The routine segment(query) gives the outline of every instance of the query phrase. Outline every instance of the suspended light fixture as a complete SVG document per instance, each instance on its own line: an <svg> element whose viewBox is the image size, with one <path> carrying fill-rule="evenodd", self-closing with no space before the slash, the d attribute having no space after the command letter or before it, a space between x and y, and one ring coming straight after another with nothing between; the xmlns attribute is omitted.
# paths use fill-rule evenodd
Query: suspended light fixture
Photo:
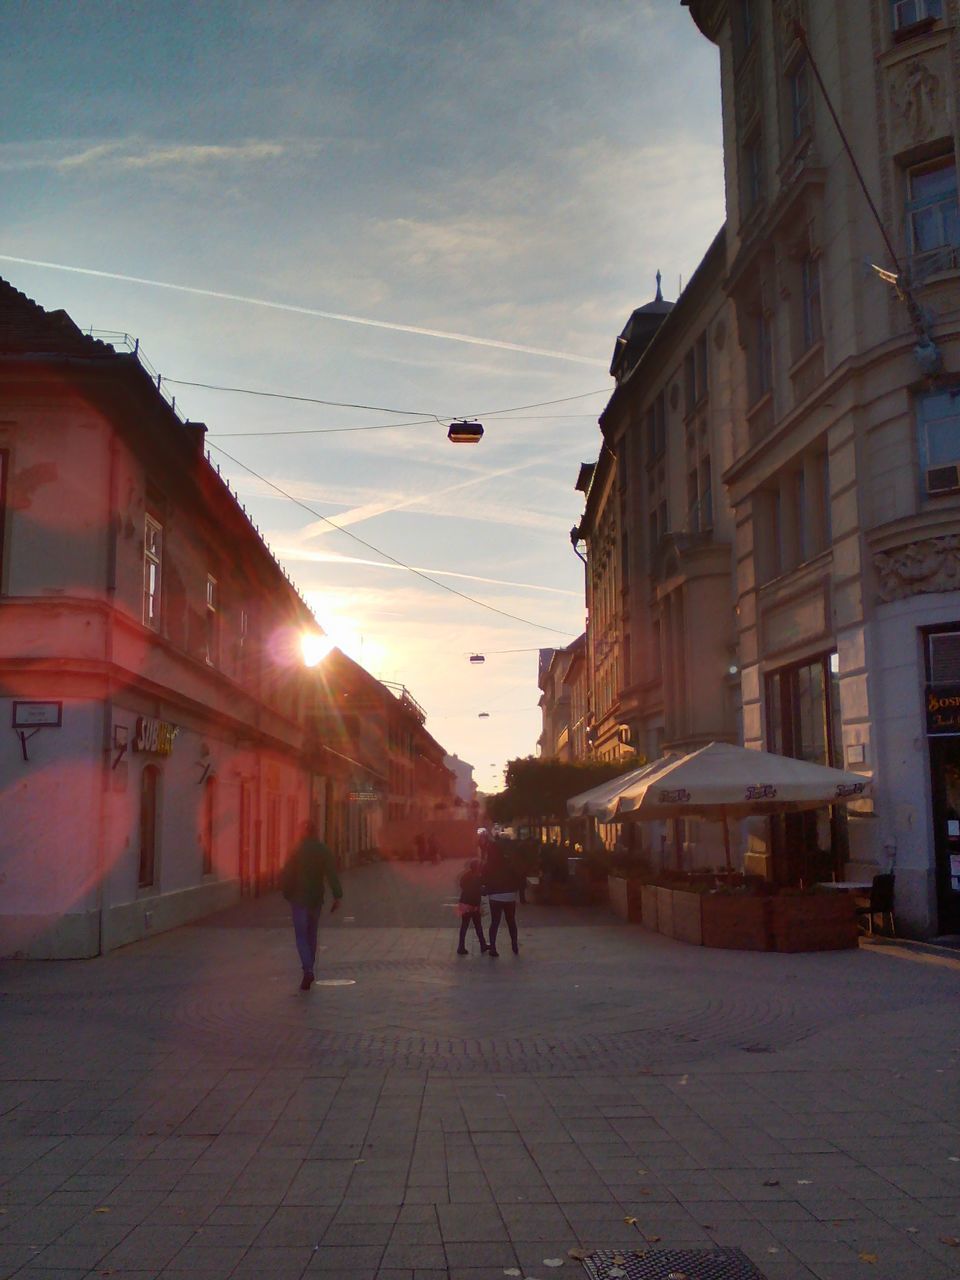
<svg viewBox="0 0 960 1280"><path fill-rule="evenodd" d="M453 443L474 444L478 443L483 436L484 430L480 422L464 420L458 420L450 424L448 431L448 440Z"/></svg>
<svg viewBox="0 0 960 1280"><path fill-rule="evenodd" d="M478 718L489 718L489 713L487 712L480 712L482 713L478 713Z"/></svg>
<svg viewBox="0 0 960 1280"><path fill-rule="evenodd" d="M469 662L472 664L481 664L485 662L485 656L479 653L475 653L469 656Z"/></svg>

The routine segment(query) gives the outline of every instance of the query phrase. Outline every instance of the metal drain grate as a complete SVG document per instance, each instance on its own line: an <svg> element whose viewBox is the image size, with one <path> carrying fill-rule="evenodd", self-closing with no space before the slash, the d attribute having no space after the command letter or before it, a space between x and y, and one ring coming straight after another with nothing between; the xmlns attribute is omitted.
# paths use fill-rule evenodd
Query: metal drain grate
<svg viewBox="0 0 960 1280"><path fill-rule="evenodd" d="M734 1248L716 1248L701 1250L650 1250L643 1252L596 1251L585 1258L583 1264L591 1280L608 1280L612 1268L615 1278L618 1274L628 1280L766 1280L741 1250Z"/></svg>

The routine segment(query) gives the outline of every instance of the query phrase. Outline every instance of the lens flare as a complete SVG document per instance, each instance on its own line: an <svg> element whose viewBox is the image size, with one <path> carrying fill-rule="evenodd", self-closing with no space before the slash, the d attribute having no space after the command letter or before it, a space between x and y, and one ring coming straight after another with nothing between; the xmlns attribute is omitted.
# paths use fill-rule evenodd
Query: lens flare
<svg viewBox="0 0 960 1280"><path fill-rule="evenodd" d="M333 641L327 635L313 632L303 632L300 637L301 654L304 665L309 668L317 666L329 653L333 647Z"/></svg>

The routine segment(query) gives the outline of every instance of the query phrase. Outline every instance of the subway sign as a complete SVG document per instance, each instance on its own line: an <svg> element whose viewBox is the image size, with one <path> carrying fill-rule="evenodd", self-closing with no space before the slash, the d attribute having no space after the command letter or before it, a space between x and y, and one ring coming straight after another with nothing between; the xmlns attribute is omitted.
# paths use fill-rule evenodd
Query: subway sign
<svg viewBox="0 0 960 1280"><path fill-rule="evenodd" d="M145 717L137 717L133 746L133 751L168 756L172 753L174 739L179 731L176 725L153 718Z"/></svg>

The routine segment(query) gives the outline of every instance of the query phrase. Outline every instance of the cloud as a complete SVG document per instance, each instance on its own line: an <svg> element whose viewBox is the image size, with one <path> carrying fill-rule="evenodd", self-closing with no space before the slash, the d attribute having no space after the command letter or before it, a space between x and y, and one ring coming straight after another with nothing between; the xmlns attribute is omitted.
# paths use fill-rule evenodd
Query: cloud
<svg viewBox="0 0 960 1280"><path fill-rule="evenodd" d="M245 139L230 144L182 143L161 144L133 137L102 142L77 149L78 144L64 140L29 143L8 143L0 145L0 171L43 169L69 174L86 170L107 168L123 171L206 167L216 164L249 164L290 157L305 158L317 155L324 147L324 142L312 140Z"/></svg>

